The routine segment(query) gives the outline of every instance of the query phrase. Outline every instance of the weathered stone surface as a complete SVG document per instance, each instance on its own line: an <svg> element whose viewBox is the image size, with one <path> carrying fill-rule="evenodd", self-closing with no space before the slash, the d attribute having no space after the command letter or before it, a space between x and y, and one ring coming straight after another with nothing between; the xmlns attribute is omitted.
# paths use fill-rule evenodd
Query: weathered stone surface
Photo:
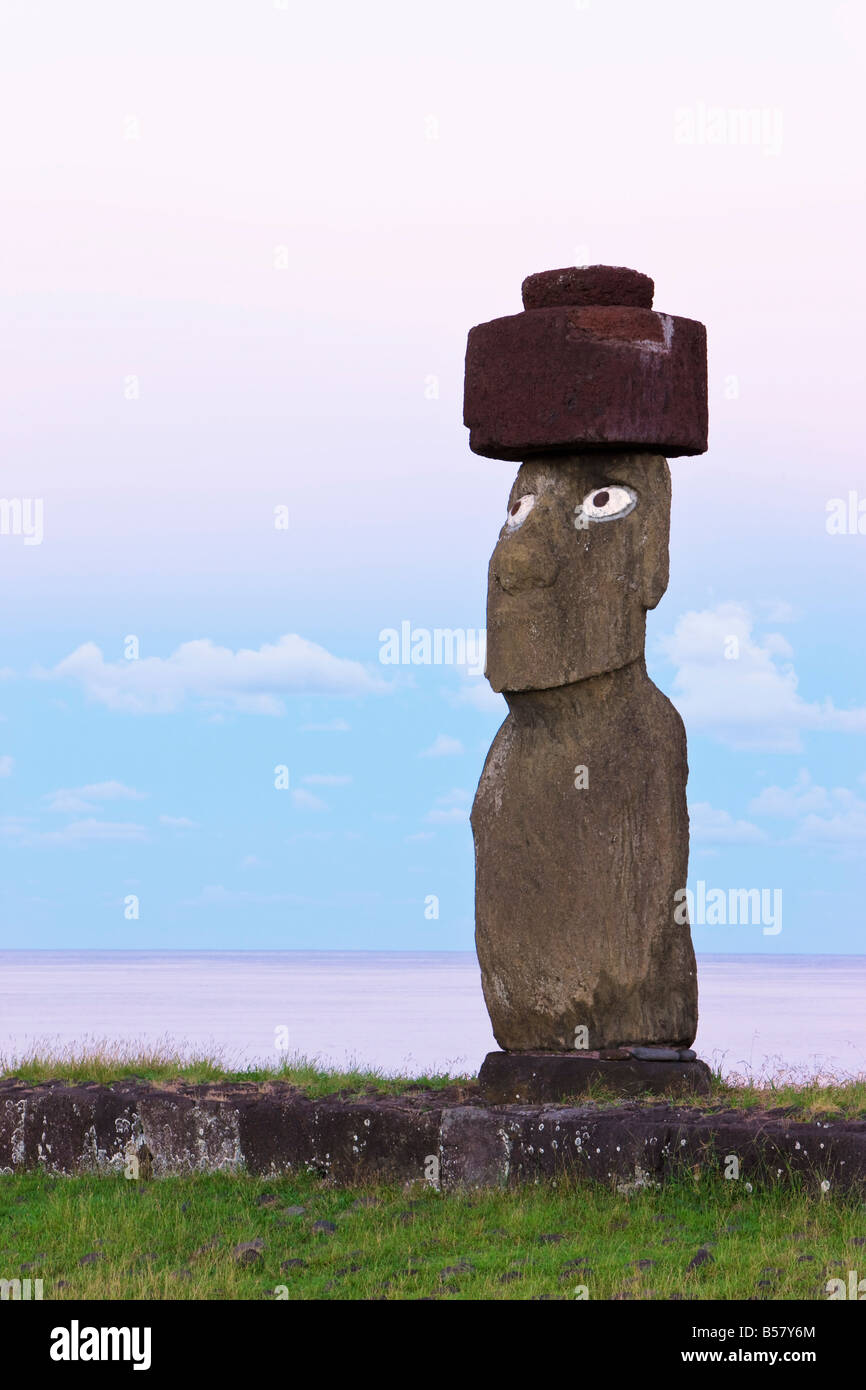
<svg viewBox="0 0 866 1390"><path fill-rule="evenodd" d="M670 1049L655 1047L638 1046L625 1049L632 1058L644 1061L677 1061L690 1062L696 1060L696 1055L692 1049Z"/></svg>
<svg viewBox="0 0 866 1390"><path fill-rule="evenodd" d="M385 1176L394 1182L435 1182L438 1156L443 1191L469 1186L510 1185L569 1176L619 1181L628 1187L664 1181L683 1172L723 1172L729 1155L738 1157L740 1181L803 1182L866 1192L866 1120L805 1122L777 1112L700 1111L696 1108L634 1101L615 1106L486 1105L474 1087L457 1103L456 1092L417 1092L403 1096L371 1096L362 1102L333 1096L314 1103L287 1086L162 1087L145 1083L125 1083L122 1087L35 1085L0 1081L0 1175L37 1170L58 1173L119 1170L124 1147L118 1148L117 1116L138 1133L145 1108L165 1099L159 1130L149 1135L156 1178L172 1172L217 1171L224 1165L218 1143L204 1153L181 1108L168 1103L184 1091L198 1108L202 1128L213 1120L221 1134L233 1126L236 1111L269 1116L274 1129L267 1143L259 1132L256 1152L245 1152L242 1139L237 1163L247 1171L273 1173L318 1170L325 1181L342 1184L363 1183ZM321 1135L309 1122L309 1107L327 1106L330 1141L342 1159L322 1162ZM369 1130L391 1146L386 1154L378 1144L357 1145L358 1120L371 1119ZM84 1096L87 1143L72 1120ZM290 1092L301 1104L274 1109L275 1094ZM93 1163L94 1152L110 1162Z"/></svg>
<svg viewBox="0 0 866 1390"><path fill-rule="evenodd" d="M135 1109L124 1091L93 1085L65 1086L58 1084L29 1088L7 1082L0 1084L0 1169L14 1170L15 1166L41 1167L58 1172L99 1172L121 1171L129 1148L135 1149L140 1138Z"/></svg>
<svg viewBox="0 0 866 1390"><path fill-rule="evenodd" d="M493 690L509 692L562 686L625 666L643 656L647 610L655 607L667 587L671 484L666 459L656 454L581 455L559 459L550 455L522 465L509 495L505 521L489 563L487 617L487 676ZM609 507L622 500L628 510L609 517L595 517L594 498L605 496Z"/></svg>
<svg viewBox="0 0 866 1390"><path fill-rule="evenodd" d="M641 1060L637 1059L615 1060L588 1057L579 1053L521 1052L494 1052L487 1054L479 1073L479 1087L483 1098L491 1104L540 1104L555 1103L584 1094L595 1084L604 1084L621 1095L634 1095L646 1092L670 1094L681 1093L706 1094L710 1091L711 1072L703 1061L680 1061L675 1050L669 1060Z"/></svg>
<svg viewBox="0 0 866 1390"><path fill-rule="evenodd" d="M510 711L488 754L471 815L476 855L476 943L486 1003L497 1042L504 1050L574 1050L578 1027L588 1031L579 1041L594 1050L632 1043L688 1047L697 1033L697 970L687 921L675 920L676 894L687 882L688 836L686 740L679 714L648 678L642 659L614 672L547 691L505 692Z"/></svg>
<svg viewBox="0 0 866 1390"><path fill-rule="evenodd" d="M472 1187L502 1185L507 1180L509 1147L502 1125L487 1109L467 1107L444 1110L442 1114L440 1140L441 1162L440 1178L442 1187L449 1191L463 1186Z"/></svg>
<svg viewBox="0 0 866 1390"><path fill-rule="evenodd" d="M650 277L630 268L596 265L581 267L569 267L532 274L524 279L522 287L522 299L525 310L565 306L598 305L652 308L655 283Z"/></svg>
<svg viewBox="0 0 866 1390"><path fill-rule="evenodd" d="M703 325L651 312L652 282L622 267L549 271L524 282L526 312L472 329L467 350L465 410L472 449L495 456L523 458L488 572L487 675L493 689L505 695L510 711L488 754L471 814L476 860L476 942L485 997L497 1043L507 1052L668 1048L667 1063L701 1072L678 1052L689 1047L697 1031L697 972L682 895L688 868L687 760L684 729L676 710L647 677L644 659L646 612L658 603L667 586L671 479L664 452L698 452L706 447L706 346ZM648 1067L663 1061L657 1052L639 1059Z"/></svg>
<svg viewBox="0 0 866 1390"><path fill-rule="evenodd" d="M252 1084L150 1086L146 1083L122 1083L115 1087L46 1085L32 1088L17 1082L0 1082L0 1171L44 1165L58 1172L122 1172L131 1153L147 1152L153 1176L199 1171L242 1170L264 1175L298 1167L315 1170L336 1181L350 1182L362 1171L385 1179L402 1178L410 1168L422 1180L428 1156L438 1154L440 1108L425 1097L381 1100L371 1106L363 1101L346 1102L337 1097L312 1101L292 1086L269 1083L262 1087Z"/></svg>
<svg viewBox="0 0 866 1390"><path fill-rule="evenodd" d="M374 1172L386 1180L402 1178L409 1170L422 1182L429 1156L438 1154L440 1108L358 1101L350 1103L335 1097L312 1101L290 1089L273 1088L254 1105L241 1108L239 1142L246 1169L261 1174L284 1171L287 1166L312 1168L337 1181L350 1182L361 1172Z"/></svg>
<svg viewBox="0 0 866 1390"><path fill-rule="evenodd" d="M519 461L540 453L601 449L647 449L670 457L705 453L708 429L706 331L699 322L630 305L590 305L533 309L478 325L469 331L465 367L464 422L470 431L470 449L483 456Z"/></svg>

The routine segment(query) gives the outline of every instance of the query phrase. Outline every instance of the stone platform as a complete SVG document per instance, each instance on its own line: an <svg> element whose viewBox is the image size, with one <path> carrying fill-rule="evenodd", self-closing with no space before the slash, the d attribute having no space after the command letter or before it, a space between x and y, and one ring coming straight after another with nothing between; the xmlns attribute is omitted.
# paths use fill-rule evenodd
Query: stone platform
<svg viewBox="0 0 866 1390"><path fill-rule="evenodd" d="M479 1073L479 1087L482 1098L489 1104L538 1104L559 1103L586 1095L601 1085L623 1097L642 1094L708 1094L711 1086L711 1069L690 1049L633 1047L594 1052L492 1052L487 1055Z"/></svg>
<svg viewBox="0 0 866 1390"><path fill-rule="evenodd" d="M736 1155L742 1180L805 1184L814 1192L845 1187L866 1194L866 1120L806 1119L788 1110L736 1112L709 1101L708 1107L642 1099L602 1105L491 1105L472 1083L436 1091L415 1088L401 1096L336 1094L314 1100L287 1083L168 1084L129 1079L112 1085L0 1081L0 1183L21 1172L124 1174L131 1154L154 1179L182 1173L241 1172L264 1177L301 1171L317 1173L325 1183L352 1185L379 1181L430 1184L444 1191L580 1178L633 1185L663 1182L683 1172L723 1173Z"/></svg>

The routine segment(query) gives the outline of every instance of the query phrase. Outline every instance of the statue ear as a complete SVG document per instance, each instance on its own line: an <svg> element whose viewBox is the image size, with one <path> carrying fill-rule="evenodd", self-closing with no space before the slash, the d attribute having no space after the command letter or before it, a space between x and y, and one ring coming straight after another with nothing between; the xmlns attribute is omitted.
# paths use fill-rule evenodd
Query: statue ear
<svg viewBox="0 0 866 1390"><path fill-rule="evenodd" d="M667 589L669 578L669 551L671 488L670 472L666 459L659 457L646 461L648 487L643 494L648 505L644 513L645 537L642 551L641 594L643 606L647 609L654 609Z"/></svg>

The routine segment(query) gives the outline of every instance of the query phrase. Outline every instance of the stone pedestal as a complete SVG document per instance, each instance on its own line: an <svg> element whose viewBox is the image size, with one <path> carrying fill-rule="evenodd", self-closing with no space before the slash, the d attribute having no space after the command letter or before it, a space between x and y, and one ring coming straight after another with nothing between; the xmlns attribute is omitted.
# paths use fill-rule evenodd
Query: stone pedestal
<svg viewBox="0 0 866 1390"><path fill-rule="evenodd" d="M556 1104L585 1095L602 1086L620 1095L659 1094L709 1094L711 1082L710 1068L689 1049L637 1048L611 1050L606 1054L579 1052L492 1052L487 1055L479 1073L479 1083L483 1097L489 1104Z"/></svg>

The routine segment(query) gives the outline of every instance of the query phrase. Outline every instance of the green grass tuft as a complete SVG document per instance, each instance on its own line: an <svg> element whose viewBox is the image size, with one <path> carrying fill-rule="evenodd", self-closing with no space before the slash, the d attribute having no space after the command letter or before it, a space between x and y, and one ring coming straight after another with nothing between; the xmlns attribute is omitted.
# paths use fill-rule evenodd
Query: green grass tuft
<svg viewBox="0 0 866 1390"><path fill-rule="evenodd" d="M58 1049L47 1044L33 1044L27 1052L0 1056L0 1080L14 1078L35 1084L50 1081L111 1084L132 1079L169 1083L181 1081L189 1084L280 1081L295 1085L313 1098L343 1092L361 1094L370 1090L397 1095L411 1088L438 1089L467 1083L471 1079L442 1073L422 1074L412 1077L373 1068L351 1067L344 1070L323 1067L316 1059L297 1054L283 1056L272 1066L250 1066L220 1049L197 1050L163 1039L153 1044L85 1039L82 1043Z"/></svg>

